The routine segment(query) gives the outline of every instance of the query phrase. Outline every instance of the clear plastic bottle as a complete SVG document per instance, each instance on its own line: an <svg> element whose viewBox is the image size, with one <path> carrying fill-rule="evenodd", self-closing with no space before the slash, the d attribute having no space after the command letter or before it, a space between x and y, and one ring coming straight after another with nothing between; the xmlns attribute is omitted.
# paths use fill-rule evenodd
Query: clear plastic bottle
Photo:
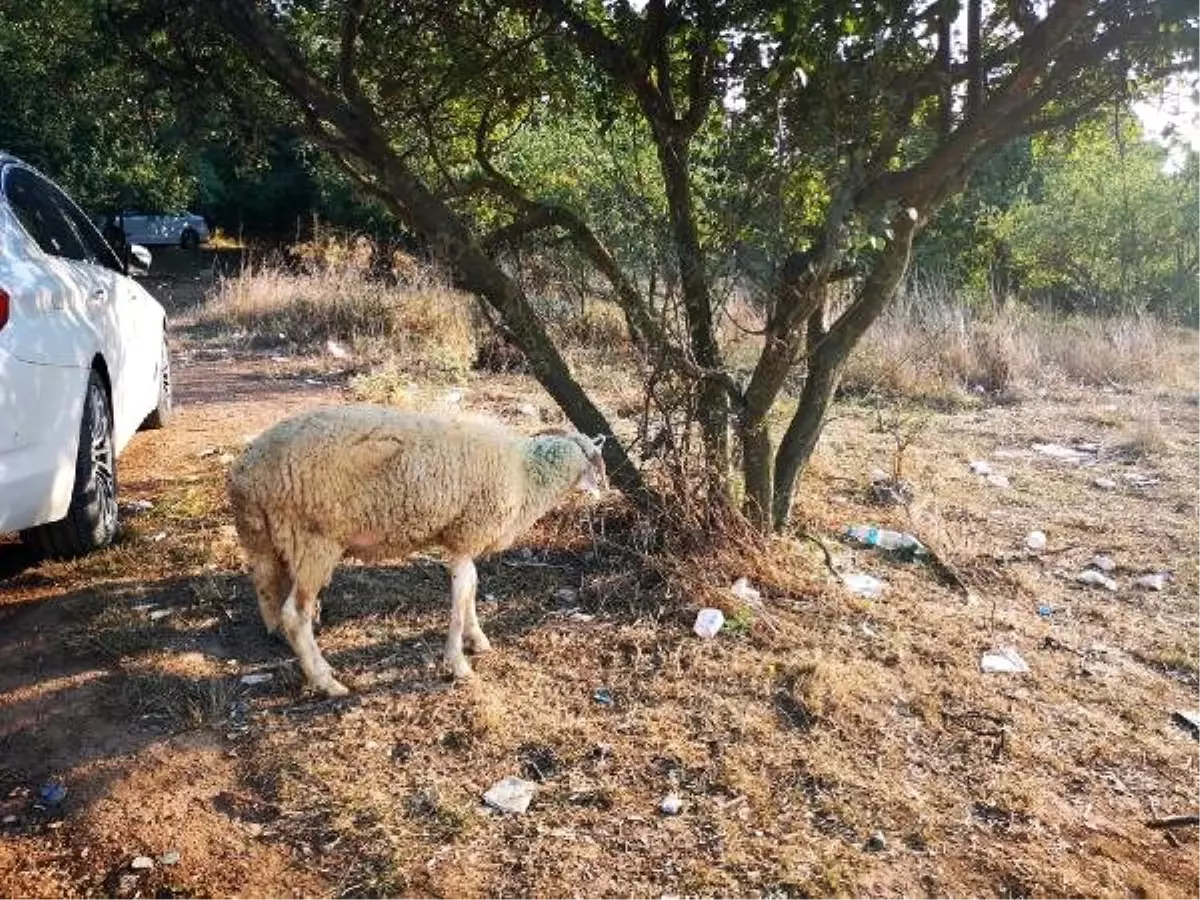
<svg viewBox="0 0 1200 900"><path fill-rule="evenodd" d="M899 532L866 525L854 525L846 529L846 536L860 543L886 550L914 556L923 556L926 552L924 547L914 536Z"/></svg>

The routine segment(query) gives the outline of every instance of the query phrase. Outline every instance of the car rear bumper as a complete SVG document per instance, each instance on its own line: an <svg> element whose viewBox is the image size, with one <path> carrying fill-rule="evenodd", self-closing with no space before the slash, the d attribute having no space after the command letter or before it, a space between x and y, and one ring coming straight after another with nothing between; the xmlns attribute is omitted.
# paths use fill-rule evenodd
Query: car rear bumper
<svg viewBox="0 0 1200 900"><path fill-rule="evenodd" d="M80 420L87 376L87 369L25 363L0 350L0 532L14 531L61 519L67 513L73 489Z"/></svg>

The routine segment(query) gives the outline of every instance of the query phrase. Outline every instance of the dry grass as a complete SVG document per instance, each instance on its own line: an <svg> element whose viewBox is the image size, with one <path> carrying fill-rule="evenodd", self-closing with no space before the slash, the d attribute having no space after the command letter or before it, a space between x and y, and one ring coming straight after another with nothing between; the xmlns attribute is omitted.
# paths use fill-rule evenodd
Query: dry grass
<svg viewBox="0 0 1200 900"><path fill-rule="evenodd" d="M237 275L220 281L212 298L204 305L197 320L203 326L239 331L264 344L290 344L304 349L319 346L331 339L349 344L357 354L373 360L390 359L413 371L467 371L475 357L478 328L471 298L440 285L432 277L403 284L373 274L369 258L349 252L322 256L306 251L299 270L271 261L247 263Z"/></svg>
<svg viewBox="0 0 1200 900"><path fill-rule="evenodd" d="M853 394L878 393L944 403L964 401L973 391L1015 400L1031 390L1060 384L1115 385L1158 383L1186 389L1194 380L1186 352L1196 337L1148 318L1116 318L1064 317L1012 305L976 311L960 303L945 286L915 281L879 321L852 355L842 379L843 390Z"/></svg>

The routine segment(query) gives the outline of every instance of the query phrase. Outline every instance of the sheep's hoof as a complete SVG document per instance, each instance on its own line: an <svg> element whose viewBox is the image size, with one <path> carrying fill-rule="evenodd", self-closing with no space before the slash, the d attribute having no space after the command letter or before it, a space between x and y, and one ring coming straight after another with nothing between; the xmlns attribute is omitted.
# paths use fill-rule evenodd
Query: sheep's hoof
<svg viewBox="0 0 1200 900"><path fill-rule="evenodd" d="M350 690L336 679L329 677L320 684L315 686L317 690L331 698L341 697L349 694Z"/></svg>
<svg viewBox="0 0 1200 900"><path fill-rule="evenodd" d="M476 654L484 654L492 651L492 646L489 640L481 630L472 634L464 635L464 642L470 651Z"/></svg>
<svg viewBox="0 0 1200 900"><path fill-rule="evenodd" d="M474 678L475 674L469 662L462 655L452 659L447 659L447 664L451 671L454 680L468 680Z"/></svg>

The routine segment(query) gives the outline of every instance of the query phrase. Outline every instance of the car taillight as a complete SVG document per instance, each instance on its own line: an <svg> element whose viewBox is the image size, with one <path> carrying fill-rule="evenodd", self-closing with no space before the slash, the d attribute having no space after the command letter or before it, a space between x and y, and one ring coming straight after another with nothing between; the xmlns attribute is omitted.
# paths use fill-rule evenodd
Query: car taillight
<svg viewBox="0 0 1200 900"><path fill-rule="evenodd" d="M4 328L8 321L10 305L10 299L8 294L2 289L0 289L0 329Z"/></svg>

